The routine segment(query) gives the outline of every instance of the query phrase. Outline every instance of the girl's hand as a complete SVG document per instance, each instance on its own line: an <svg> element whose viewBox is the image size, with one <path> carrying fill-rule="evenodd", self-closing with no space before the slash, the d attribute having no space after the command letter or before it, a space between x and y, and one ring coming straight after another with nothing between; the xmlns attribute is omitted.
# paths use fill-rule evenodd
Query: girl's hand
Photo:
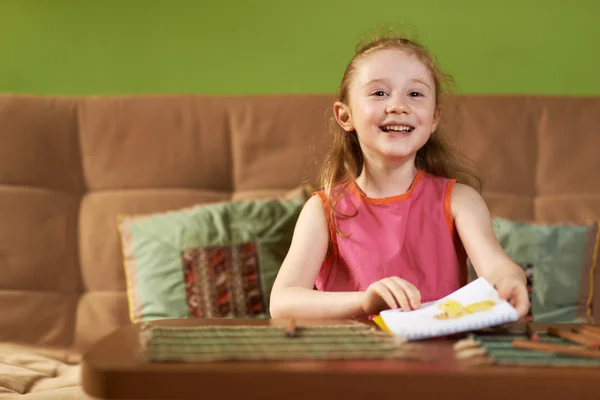
<svg viewBox="0 0 600 400"><path fill-rule="evenodd" d="M405 311L420 308L421 296L420 291L411 283L398 277L389 277L372 283L362 294L360 304L362 309L366 315L374 315L384 310L401 307Z"/></svg>
<svg viewBox="0 0 600 400"><path fill-rule="evenodd" d="M516 308L519 318L522 318L527 315L530 307L528 292L526 286L522 280L514 277L505 277L498 280L495 285L499 295L501 298L507 300Z"/></svg>

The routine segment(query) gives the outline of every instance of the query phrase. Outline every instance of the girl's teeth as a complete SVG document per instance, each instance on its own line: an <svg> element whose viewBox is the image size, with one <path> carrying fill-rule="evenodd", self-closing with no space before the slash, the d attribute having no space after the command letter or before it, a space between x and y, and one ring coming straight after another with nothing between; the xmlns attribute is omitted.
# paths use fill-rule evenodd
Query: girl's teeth
<svg viewBox="0 0 600 400"><path fill-rule="evenodd" d="M402 132L408 132L412 131L413 128L406 126L385 126L387 127L383 127L383 130L387 132L391 131Z"/></svg>

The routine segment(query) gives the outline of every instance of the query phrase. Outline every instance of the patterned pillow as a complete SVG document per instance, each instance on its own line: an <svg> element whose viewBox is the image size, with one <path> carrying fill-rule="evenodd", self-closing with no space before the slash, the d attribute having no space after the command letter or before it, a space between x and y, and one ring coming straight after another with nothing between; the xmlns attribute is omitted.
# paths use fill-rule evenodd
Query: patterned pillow
<svg viewBox="0 0 600 400"><path fill-rule="evenodd" d="M209 318L232 317L268 318L270 290L289 247L296 221L305 200L262 199L245 201L202 205L181 210L142 216L119 216L118 223L122 244L131 322L170 318L204 317Z"/></svg>
<svg viewBox="0 0 600 400"><path fill-rule="evenodd" d="M529 315L535 322L592 322L593 281L595 276L599 238L598 231L598 223L579 225L557 225L528 223L496 218L493 225L496 236L509 257L523 268L526 273L531 305ZM471 268L469 276L473 277L474 273Z"/></svg>

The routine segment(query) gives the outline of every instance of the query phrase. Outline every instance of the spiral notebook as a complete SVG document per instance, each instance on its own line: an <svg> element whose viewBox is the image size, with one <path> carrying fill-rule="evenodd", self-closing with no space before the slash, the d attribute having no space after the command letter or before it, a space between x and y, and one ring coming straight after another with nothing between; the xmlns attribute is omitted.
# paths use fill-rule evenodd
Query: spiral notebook
<svg viewBox="0 0 600 400"><path fill-rule="evenodd" d="M420 309L409 311L398 309L387 310L380 313L380 317L389 331L408 340L414 340L442 336L481 329L506 323L516 321L518 317L516 310L509 302L500 298L497 292L491 284L483 278L478 278L464 287L437 301L422 304Z"/></svg>

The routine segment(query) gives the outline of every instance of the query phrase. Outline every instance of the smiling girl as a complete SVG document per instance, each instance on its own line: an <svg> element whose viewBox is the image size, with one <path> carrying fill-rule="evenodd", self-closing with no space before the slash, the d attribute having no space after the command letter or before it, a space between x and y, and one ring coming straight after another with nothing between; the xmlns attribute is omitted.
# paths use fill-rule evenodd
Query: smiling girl
<svg viewBox="0 0 600 400"><path fill-rule="evenodd" d="M389 36L374 40L359 48L344 73L333 110L339 128L334 134L334 141L322 173L323 188L307 201L298 220L291 245L272 289L270 311L273 318L339 318L370 317L387 308L418 309L421 303L440 299L467 284L467 256L478 275L493 284L501 295L515 306L520 317L526 315L529 305L524 272L504 252L495 237L489 211L479 192L478 179L463 165L461 156L450 147L440 126L442 118L441 98L451 86L451 78L442 72L426 49L417 43L401 37Z"/></svg>

